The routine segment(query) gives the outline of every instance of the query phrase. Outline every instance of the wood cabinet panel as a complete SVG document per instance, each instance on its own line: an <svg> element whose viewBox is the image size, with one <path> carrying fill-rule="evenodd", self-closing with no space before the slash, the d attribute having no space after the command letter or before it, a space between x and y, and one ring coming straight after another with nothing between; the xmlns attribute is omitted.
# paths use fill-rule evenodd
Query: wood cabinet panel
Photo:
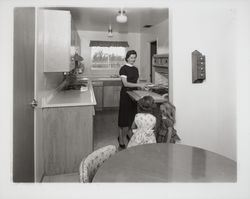
<svg viewBox="0 0 250 199"><path fill-rule="evenodd" d="M103 86L94 86L93 84L93 88L95 97L97 103L95 107L96 110L102 110L103 106Z"/></svg>
<svg viewBox="0 0 250 199"><path fill-rule="evenodd" d="M44 42L44 72L65 72L70 71L72 66L71 63L70 51L71 43L71 15L69 11L47 10L42 10L43 14L44 22L43 26Z"/></svg>
<svg viewBox="0 0 250 199"><path fill-rule="evenodd" d="M103 105L105 107L119 107L120 93L120 91L121 87L119 86L104 86L104 90Z"/></svg>
<svg viewBox="0 0 250 199"><path fill-rule="evenodd" d="M43 148L45 171L45 175L52 175L77 172L78 171L81 160L93 151L93 106L84 106L82 107L71 107L49 108L43 109L43 122L44 136Z"/></svg>

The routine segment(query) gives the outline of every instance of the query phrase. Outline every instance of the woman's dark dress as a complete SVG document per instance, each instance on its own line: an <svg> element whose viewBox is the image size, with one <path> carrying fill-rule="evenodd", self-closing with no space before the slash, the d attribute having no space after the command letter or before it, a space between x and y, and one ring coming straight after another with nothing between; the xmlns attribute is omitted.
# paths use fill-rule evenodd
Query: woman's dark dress
<svg viewBox="0 0 250 199"><path fill-rule="evenodd" d="M132 124L136 113L137 113L137 103L131 99L127 93L127 91L135 90L138 88L134 87L133 88L129 87L125 87L123 84L121 89L120 96L120 102L119 109L118 126L121 127L131 127ZM134 66L131 66L125 65L121 67L119 74L127 76L127 82L133 83L137 83L137 81L139 77L138 69Z"/></svg>

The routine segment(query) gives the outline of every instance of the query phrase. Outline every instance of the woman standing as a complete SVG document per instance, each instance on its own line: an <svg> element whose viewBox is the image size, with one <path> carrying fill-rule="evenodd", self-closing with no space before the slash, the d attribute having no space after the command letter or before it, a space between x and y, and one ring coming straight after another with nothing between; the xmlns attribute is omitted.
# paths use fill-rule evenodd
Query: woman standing
<svg viewBox="0 0 250 199"><path fill-rule="evenodd" d="M125 60L127 63L123 66L121 68L119 72L122 82L122 86L120 94L120 101L119 110L118 125L120 128L118 139L119 144L120 148L124 149L125 147L125 141L124 143L125 137L126 137L130 138L128 134L129 131L133 122L135 114L137 113L137 106L136 102L131 99L127 93L127 91L136 90L138 87L143 89L145 85L141 83L137 83L139 77L139 73L137 68L134 66L135 60L136 62L137 55L136 51L132 50L129 50L126 55Z"/></svg>

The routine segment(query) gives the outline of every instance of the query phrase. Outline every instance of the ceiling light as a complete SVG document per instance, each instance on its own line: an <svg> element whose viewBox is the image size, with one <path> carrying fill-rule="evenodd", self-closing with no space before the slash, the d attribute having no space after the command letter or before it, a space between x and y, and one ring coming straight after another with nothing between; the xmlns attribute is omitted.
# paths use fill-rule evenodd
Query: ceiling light
<svg viewBox="0 0 250 199"><path fill-rule="evenodd" d="M119 15L117 15L116 20L118 23L126 23L127 22L127 18L126 13L122 8L118 11Z"/></svg>
<svg viewBox="0 0 250 199"><path fill-rule="evenodd" d="M112 31L111 25L109 25L108 32L108 37L112 37L113 36Z"/></svg>

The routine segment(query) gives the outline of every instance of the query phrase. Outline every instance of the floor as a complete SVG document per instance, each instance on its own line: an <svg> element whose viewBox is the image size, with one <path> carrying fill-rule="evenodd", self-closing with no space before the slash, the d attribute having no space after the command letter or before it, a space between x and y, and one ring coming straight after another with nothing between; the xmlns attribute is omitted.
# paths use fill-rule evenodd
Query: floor
<svg viewBox="0 0 250 199"><path fill-rule="evenodd" d="M115 145L118 147L118 143L117 138L119 133L118 122L118 110L107 110L103 111L97 111L94 120L94 150L110 144Z"/></svg>
<svg viewBox="0 0 250 199"><path fill-rule="evenodd" d="M110 144L115 145L118 147L117 137L119 132L118 123L118 110L107 110L103 111L97 111L95 112L94 123L94 150ZM71 173L73 174L69 174L50 176L44 176L43 181L44 182L70 182L74 183L75 182L79 182L79 174L77 173Z"/></svg>
<svg viewBox="0 0 250 199"><path fill-rule="evenodd" d="M74 183L79 182L79 174L77 173L73 173L69 174L58 175L50 176L46 176L43 178L43 182L48 183L54 182L55 183L59 182Z"/></svg>

